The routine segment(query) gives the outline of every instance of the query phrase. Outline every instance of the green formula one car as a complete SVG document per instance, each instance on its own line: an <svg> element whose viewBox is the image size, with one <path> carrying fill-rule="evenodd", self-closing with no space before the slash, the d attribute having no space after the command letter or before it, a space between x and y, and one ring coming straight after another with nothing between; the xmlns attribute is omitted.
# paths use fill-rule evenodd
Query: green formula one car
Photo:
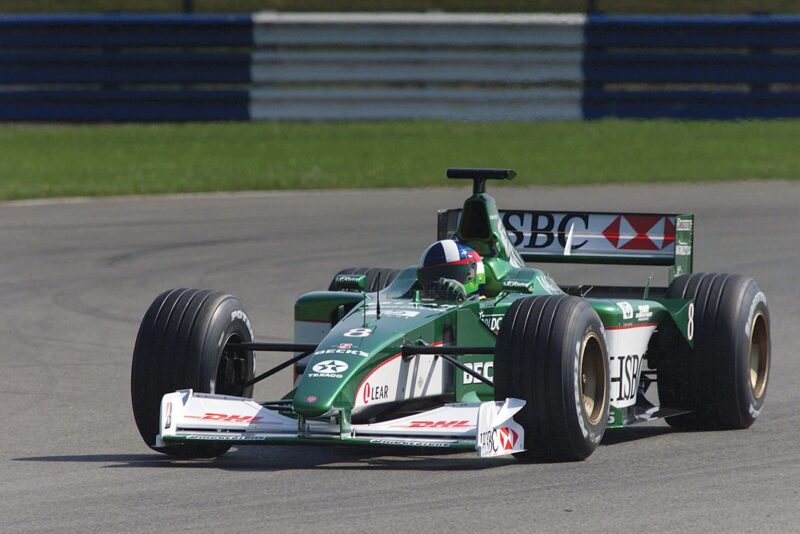
<svg viewBox="0 0 800 534"><path fill-rule="evenodd" d="M766 298L755 281L741 275L692 273L693 219L692 215L501 210L484 190L487 179L513 179L514 171L494 169L449 169L449 178L474 180L473 193L460 209L439 211L438 240L424 251L419 264L405 269L348 269L335 276L328 290L304 294L296 301L294 343L256 342L249 317L238 298L218 292L182 289L167 291L156 298L141 323L133 355L132 396L135 419L144 441L155 450L179 457L212 457L225 453L232 444L334 444L475 450L480 458L511 454L521 458L578 460L588 458L607 431L663 417L671 426L682 429L739 429L749 427L761 412L766 394L770 362L770 321ZM662 265L670 268L669 287L559 286L545 271L526 265L525 261ZM296 374L293 387L281 400L252 401L253 384L292 365ZM284 351L295 355L284 363L256 376L254 352ZM658 403L651 402L646 392L657 382Z"/></svg>

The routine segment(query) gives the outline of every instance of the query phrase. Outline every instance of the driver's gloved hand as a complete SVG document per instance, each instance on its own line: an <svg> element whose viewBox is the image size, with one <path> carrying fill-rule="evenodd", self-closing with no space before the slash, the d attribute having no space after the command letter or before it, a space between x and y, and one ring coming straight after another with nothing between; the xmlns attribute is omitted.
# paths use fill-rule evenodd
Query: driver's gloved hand
<svg viewBox="0 0 800 534"><path fill-rule="evenodd" d="M463 284L456 280L442 277L438 281L439 289L443 294L444 298L460 302L466 300L466 291Z"/></svg>

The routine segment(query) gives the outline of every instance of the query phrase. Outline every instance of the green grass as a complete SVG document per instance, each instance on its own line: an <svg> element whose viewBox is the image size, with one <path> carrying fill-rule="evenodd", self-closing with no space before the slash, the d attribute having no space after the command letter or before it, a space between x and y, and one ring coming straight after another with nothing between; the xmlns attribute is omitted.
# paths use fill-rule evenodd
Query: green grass
<svg viewBox="0 0 800 534"><path fill-rule="evenodd" d="M57 125L8 125L0 127L0 199L94 195L152 194L182 192L291 189L390 187L444 185L444 169L449 166L511 167L518 171L517 185L738 180L745 179L800 179L800 120L729 122L627 121L607 120L590 122L460 123L430 121L333 123L230 123L73 126Z"/></svg>

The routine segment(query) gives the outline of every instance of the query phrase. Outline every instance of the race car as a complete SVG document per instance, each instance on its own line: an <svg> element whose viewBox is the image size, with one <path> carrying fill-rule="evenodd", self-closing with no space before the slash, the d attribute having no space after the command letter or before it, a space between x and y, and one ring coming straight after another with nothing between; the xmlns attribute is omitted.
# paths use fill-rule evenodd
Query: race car
<svg viewBox="0 0 800 534"><path fill-rule="evenodd" d="M233 445L278 444L361 445L398 448L473 450L482 458L512 454L521 459L584 460L596 449L605 432L660 418L676 429L743 429L753 424L764 406L770 366L770 318L765 295L753 279L735 274L693 273L693 215L564 211L499 210L486 191L486 181L515 178L512 169L448 169L448 178L473 180L473 192L460 208L439 211L437 240L423 252L418 264L402 269L350 268L335 275L328 289L300 295L294 307L294 342L256 341L250 317L237 297L214 291L190 289L167 290L156 298L142 320L134 348L131 383L134 418L145 443L158 452L182 458L220 456ZM568 262L669 266L669 286L559 286L546 271L525 263ZM281 399L253 401L253 384L292 366L295 382ZM293 353L285 362L256 376L254 354L260 350Z"/></svg>

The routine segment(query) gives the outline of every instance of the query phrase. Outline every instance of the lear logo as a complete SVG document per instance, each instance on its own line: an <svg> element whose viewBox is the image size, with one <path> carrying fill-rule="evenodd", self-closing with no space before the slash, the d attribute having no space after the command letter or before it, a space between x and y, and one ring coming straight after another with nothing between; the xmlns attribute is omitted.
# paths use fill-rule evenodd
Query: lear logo
<svg viewBox="0 0 800 534"><path fill-rule="evenodd" d="M314 365L312 369L315 373L332 375L344 372L348 369L348 364L342 361L338 360L325 360Z"/></svg>
<svg viewBox="0 0 800 534"><path fill-rule="evenodd" d="M517 432L510 428L503 427L498 429L499 440L500 442L500 447L504 450L512 450L516 444L519 436Z"/></svg>
<svg viewBox="0 0 800 534"><path fill-rule="evenodd" d="M368 381L364 386L362 399L364 404L368 404L370 401L383 400L388 398L388 393L389 385L383 385L371 386Z"/></svg>

